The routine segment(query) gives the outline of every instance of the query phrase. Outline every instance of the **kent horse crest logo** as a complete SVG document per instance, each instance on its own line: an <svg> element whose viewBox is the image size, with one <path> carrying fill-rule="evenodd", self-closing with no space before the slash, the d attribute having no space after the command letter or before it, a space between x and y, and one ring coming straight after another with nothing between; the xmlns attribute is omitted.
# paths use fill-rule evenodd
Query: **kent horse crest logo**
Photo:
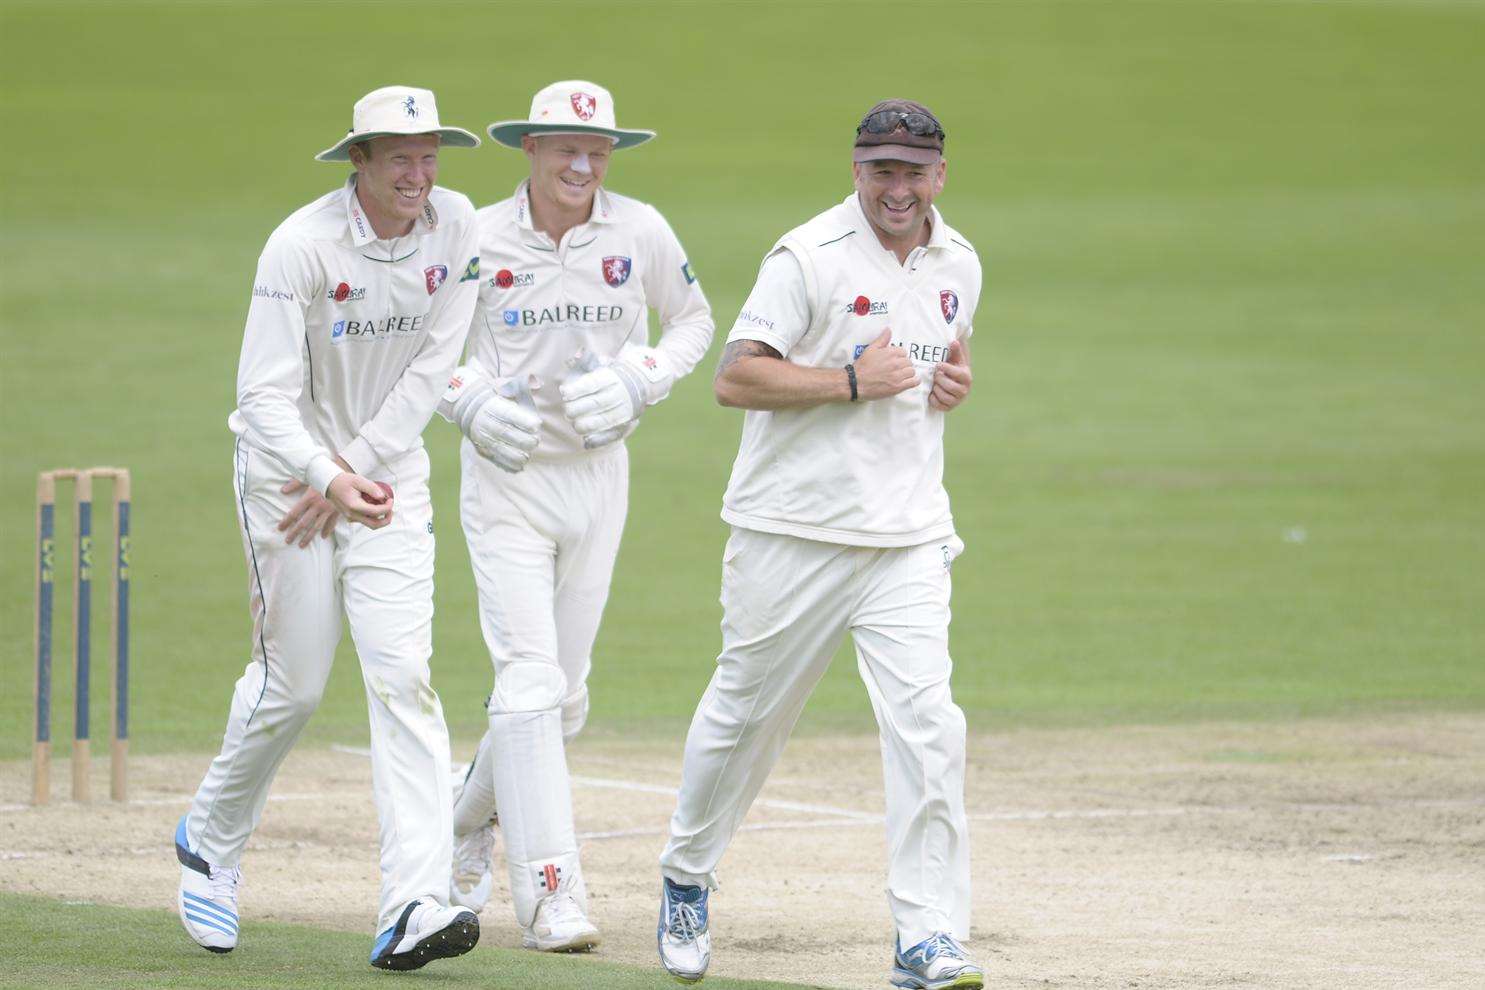
<svg viewBox="0 0 1485 990"><path fill-rule="evenodd" d="M942 290L940 294L941 310L946 323L952 324L957 314L959 303L957 295L953 290Z"/></svg>
<svg viewBox="0 0 1485 990"><path fill-rule="evenodd" d="M571 94L570 100L576 114L583 121L590 121L596 112L596 98L589 94L579 91Z"/></svg>
<svg viewBox="0 0 1485 990"><path fill-rule="evenodd" d="M631 272L631 258L622 256L607 256L602 259L602 270L604 278L608 285L612 287L619 287L627 281Z"/></svg>
<svg viewBox="0 0 1485 990"><path fill-rule="evenodd" d="M429 295L433 294L446 280L448 272L447 267L443 265L433 265L424 270L427 291Z"/></svg>
<svg viewBox="0 0 1485 990"><path fill-rule="evenodd" d="M415 97L409 95L403 102L403 108L405 113L408 118L417 118L419 112L416 103Z"/></svg>

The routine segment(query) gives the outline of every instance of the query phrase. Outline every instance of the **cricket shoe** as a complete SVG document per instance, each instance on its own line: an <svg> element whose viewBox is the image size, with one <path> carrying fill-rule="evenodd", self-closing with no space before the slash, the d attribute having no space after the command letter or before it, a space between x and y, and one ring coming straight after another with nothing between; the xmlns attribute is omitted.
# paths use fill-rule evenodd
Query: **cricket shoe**
<svg viewBox="0 0 1485 990"><path fill-rule="evenodd" d="M477 913L481 911L489 899L493 885L492 850L494 838L494 819L490 823L465 834L455 834L454 841L452 877L450 891L450 903L466 908Z"/></svg>
<svg viewBox="0 0 1485 990"><path fill-rule="evenodd" d="M550 952L581 952L596 948L600 941L598 929L587 918L583 910L571 893L560 889L539 901L532 925L524 930L522 942L524 948Z"/></svg>
<svg viewBox="0 0 1485 990"><path fill-rule="evenodd" d="M374 944L370 958L371 965L383 969L401 971L417 969L434 960L462 955L474 947L480 938L478 917L469 909L443 906L432 900L420 899L409 903L394 925L382 932Z"/></svg>
<svg viewBox="0 0 1485 990"><path fill-rule="evenodd" d="M678 884L668 878L662 878L662 896L657 935L659 953L662 964L669 974L683 983L694 983L703 979L709 964L711 952L708 910L708 891L706 887Z"/></svg>
<svg viewBox="0 0 1485 990"><path fill-rule="evenodd" d="M209 864L200 856L190 851L186 834L186 817L182 816L175 834L176 855L181 866L181 877L178 895L178 910L183 926L196 943L209 951L223 953L231 951L238 942L237 892L241 882L241 870L237 868L226 869Z"/></svg>
<svg viewBox="0 0 1485 990"><path fill-rule="evenodd" d="M976 990L984 986L984 973L982 968L970 961L963 947L950 935L939 932L904 951L899 944L896 949L891 984L905 990Z"/></svg>

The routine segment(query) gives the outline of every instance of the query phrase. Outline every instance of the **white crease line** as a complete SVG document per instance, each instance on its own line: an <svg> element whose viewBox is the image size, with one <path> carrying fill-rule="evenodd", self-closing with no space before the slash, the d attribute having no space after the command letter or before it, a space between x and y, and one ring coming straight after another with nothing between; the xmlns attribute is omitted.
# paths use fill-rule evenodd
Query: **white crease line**
<svg viewBox="0 0 1485 990"><path fill-rule="evenodd" d="M834 818L828 819L770 822L746 824L739 827L739 832L802 829L856 827L881 824L883 819L851 819ZM649 827L597 832L578 833L578 840L600 840L637 837L661 837L669 834L668 827Z"/></svg>
<svg viewBox="0 0 1485 990"><path fill-rule="evenodd" d="M765 798L754 800L754 806L807 813L832 815L853 820L877 822L882 820L881 816L829 806ZM570 778L574 783L590 787L626 790L646 793L661 794L674 797L679 791L672 787L604 778L597 778L575 775Z"/></svg>
<svg viewBox="0 0 1485 990"><path fill-rule="evenodd" d="M134 799L119 803L111 803L101 807L117 809L128 807L155 807L170 806L189 807L192 795L179 795L181 796ZM338 795L332 791L319 793L270 794L268 801L333 801ZM37 806L26 804L0 805L0 813L33 811ZM56 804L76 804L69 801ZM50 804L45 807L57 806Z"/></svg>

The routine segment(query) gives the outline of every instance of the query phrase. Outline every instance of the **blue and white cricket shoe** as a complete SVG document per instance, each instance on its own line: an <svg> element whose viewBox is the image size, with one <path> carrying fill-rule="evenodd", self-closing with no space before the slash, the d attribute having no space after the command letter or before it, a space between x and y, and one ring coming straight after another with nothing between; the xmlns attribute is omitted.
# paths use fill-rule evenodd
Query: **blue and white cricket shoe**
<svg viewBox="0 0 1485 990"><path fill-rule="evenodd" d="M708 910L708 889L702 886L682 885L662 877L662 896L657 934L659 954L663 966L675 979L688 984L700 981L705 975L711 956Z"/></svg>
<svg viewBox="0 0 1485 990"><path fill-rule="evenodd" d="M384 969L402 971L420 968L433 960L462 955L474 947L479 940L479 923L476 914L468 909L443 906L432 900L414 900L404 910L395 924L381 933L375 941L370 958L371 965Z"/></svg>
<svg viewBox="0 0 1485 990"><path fill-rule="evenodd" d="M984 984L984 973L982 968L970 961L964 949L951 935L939 932L904 951L898 942L895 954L891 984L905 990L965 990L982 988Z"/></svg>
<svg viewBox="0 0 1485 990"><path fill-rule="evenodd" d="M217 954L231 951L237 945L239 930L237 907L237 892L241 882L241 870L237 868L224 869L210 864L200 856L190 851L186 834L186 817L182 816L175 834L176 855L181 867L181 877L178 895L178 911L186 931L202 947Z"/></svg>

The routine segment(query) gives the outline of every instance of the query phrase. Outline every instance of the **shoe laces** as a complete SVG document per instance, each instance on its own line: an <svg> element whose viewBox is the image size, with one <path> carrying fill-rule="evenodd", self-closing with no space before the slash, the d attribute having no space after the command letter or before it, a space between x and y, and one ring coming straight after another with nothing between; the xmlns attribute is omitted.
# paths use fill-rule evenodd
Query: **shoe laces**
<svg viewBox="0 0 1485 990"><path fill-rule="evenodd" d="M222 899L235 901L236 895L242 881L242 872L240 867L225 868L209 866L209 879L211 887L211 900L218 900Z"/></svg>
<svg viewBox="0 0 1485 990"><path fill-rule="evenodd" d="M674 938L683 942L693 942L701 933L701 923L700 914L695 905L687 901L677 900L672 903L670 916L666 931Z"/></svg>
<svg viewBox="0 0 1485 990"><path fill-rule="evenodd" d="M545 919L549 925L554 925L586 920L574 897L566 892L559 891L546 899L543 904Z"/></svg>
<svg viewBox="0 0 1485 990"><path fill-rule="evenodd" d="M933 935L920 946L925 963L941 956L965 961L966 957L963 949L952 936L940 932Z"/></svg>
<svg viewBox="0 0 1485 990"><path fill-rule="evenodd" d="M460 879L478 881L485 873L490 872L491 852L493 841L493 827L485 826L461 837L456 845L454 874Z"/></svg>

